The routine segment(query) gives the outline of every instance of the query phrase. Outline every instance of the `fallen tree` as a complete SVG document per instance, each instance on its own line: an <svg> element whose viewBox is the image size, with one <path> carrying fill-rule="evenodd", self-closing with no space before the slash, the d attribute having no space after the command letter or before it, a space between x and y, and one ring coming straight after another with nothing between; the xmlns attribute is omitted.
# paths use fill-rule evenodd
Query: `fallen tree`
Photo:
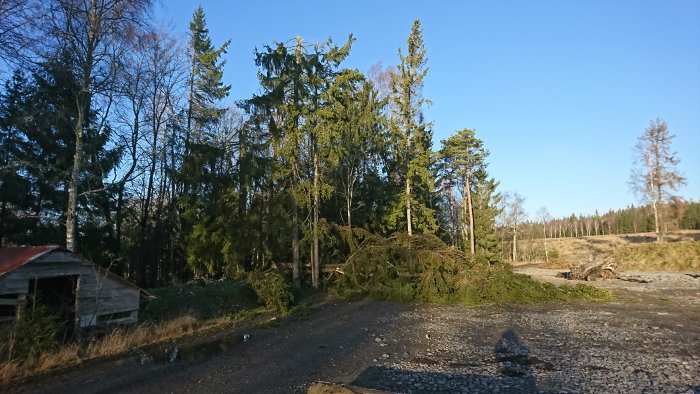
<svg viewBox="0 0 700 394"><path fill-rule="evenodd" d="M503 264L491 265L446 244L433 235L408 235L404 233L398 233L386 239L378 236L367 237L341 267L335 284L338 293L348 298L370 298L400 301L453 302L472 304L515 302L527 303L581 299L609 299L610 293L581 284L574 286L563 285L558 287L550 283L541 283L526 275L514 273L509 265Z"/></svg>

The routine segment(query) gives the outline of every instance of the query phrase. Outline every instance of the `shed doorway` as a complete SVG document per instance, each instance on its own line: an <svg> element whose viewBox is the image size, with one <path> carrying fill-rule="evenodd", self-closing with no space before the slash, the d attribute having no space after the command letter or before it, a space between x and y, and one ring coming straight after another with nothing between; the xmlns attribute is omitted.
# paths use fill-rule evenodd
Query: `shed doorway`
<svg viewBox="0 0 700 394"><path fill-rule="evenodd" d="M44 306L49 314L55 316L61 324L62 329L59 333L59 338L63 337L65 339L73 335L75 330L76 302L76 293L79 279L79 275L67 275L42 278L34 278L29 281L29 290L27 300L27 306L29 310L38 305Z"/></svg>

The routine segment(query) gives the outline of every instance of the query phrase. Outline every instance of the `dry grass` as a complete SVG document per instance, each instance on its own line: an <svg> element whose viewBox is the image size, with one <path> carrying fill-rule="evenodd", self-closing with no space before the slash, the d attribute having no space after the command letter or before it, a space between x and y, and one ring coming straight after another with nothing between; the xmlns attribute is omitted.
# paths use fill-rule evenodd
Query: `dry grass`
<svg viewBox="0 0 700 394"><path fill-rule="evenodd" d="M689 241L681 242L658 244L623 245L615 250L612 254L621 269L633 271L700 271L700 242Z"/></svg>
<svg viewBox="0 0 700 394"><path fill-rule="evenodd" d="M122 353L141 346L157 343L184 336L193 333L198 329L208 324L202 324L194 317L188 315L156 325L141 325L135 328L130 329L126 328L118 328L106 336L88 345L85 353L88 358L92 358L108 356Z"/></svg>
<svg viewBox="0 0 700 394"><path fill-rule="evenodd" d="M160 343L231 323L231 319L223 317L199 322L195 317L187 315L158 324L144 324L129 328L118 328L101 338L89 343L82 350L77 344L69 344L63 345L52 351L43 354L36 359L20 361L11 360L0 363L0 383L5 383L17 379L47 372L56 369L77 365L88 360L121 354L141 347Z"/></svg>
<svg viewBox="0 0 700 394"><path fill-rule="evenodd" d="M654 233L594 236L588 237L547 239L548 249L558 251L559 257L542 266L549 268L567 268L570 263L578 263L587 261L591 258L613 256L623 270L652 270L656 271L665 270L699 270L698 244L700 246L700 230L683 230L667 233L665 244L657 245ZM530 248L543 249L543 240L539 239L531 241Z"/></svg>

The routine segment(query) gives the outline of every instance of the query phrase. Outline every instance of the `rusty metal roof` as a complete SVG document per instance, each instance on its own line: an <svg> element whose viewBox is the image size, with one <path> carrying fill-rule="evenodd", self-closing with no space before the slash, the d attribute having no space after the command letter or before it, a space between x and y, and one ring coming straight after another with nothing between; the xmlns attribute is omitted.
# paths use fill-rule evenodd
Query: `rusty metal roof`
<svg viewBox="0 0 700 394"><path fill-rule="evenodd" d="M45 246L34 246L12 247L6 247L0 248L0 276L12 271L28 263L45 254L55 250L63 250L68 252L67 250L55 245L49 245ZM86 263L94 266L100 272L121 283L139 290L142 294L148 298L152 299L156 298L154 295L125 279L113 273L107 269L99 266L81 258Z"/></svg>
<svg viewBox="0 0 700 394"><path fill-rule="evenodd" d="M8 247L0 248L0 276L12 271L45 254L60 247L53 245L51 246L36 246L14 247Z"/></svg>

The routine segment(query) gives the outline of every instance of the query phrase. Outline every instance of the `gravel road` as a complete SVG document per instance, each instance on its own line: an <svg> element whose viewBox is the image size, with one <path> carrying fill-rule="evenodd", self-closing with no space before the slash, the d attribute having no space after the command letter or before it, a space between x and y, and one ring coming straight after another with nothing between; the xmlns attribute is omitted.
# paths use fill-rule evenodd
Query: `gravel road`
<svg viewBox="0 0 700 394"><path fill-rule="evenodd" d="M200 348L183 348L177 357L154 357L135 352L128 356L87 365L0 389L12 392L63 393L132 392L137 393L231 392L250 393L303 393L310 382L324 380L380 390L406 393L555 392L560 393L601 392L700 393L700 279L689 277L675 288L637 282L632 290L626 283L594 283L615 289L615 301L607 303L577 303L528 306L488 306L475 308L380 302L331 302L305 319L280 321L279 325L247 332L221 333ZM243 333L251 335L247 341L231 341L226 338L242 338Z"/></svg>

